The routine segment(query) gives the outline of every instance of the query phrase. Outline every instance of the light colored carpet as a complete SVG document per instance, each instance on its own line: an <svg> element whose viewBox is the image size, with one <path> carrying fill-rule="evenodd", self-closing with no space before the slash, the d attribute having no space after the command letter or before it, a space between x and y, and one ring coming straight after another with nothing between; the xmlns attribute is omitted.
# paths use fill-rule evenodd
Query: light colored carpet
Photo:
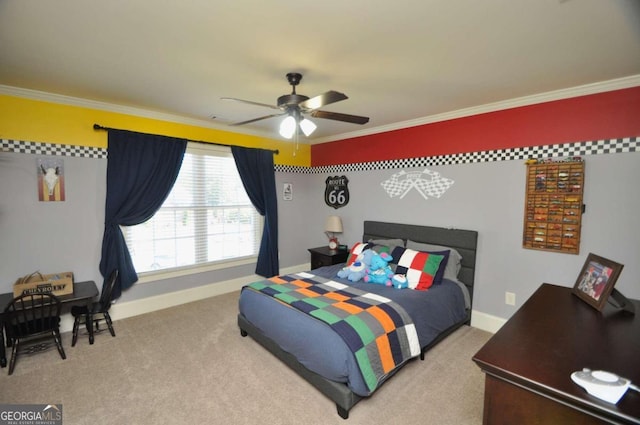
<svg viewBox="0 0 640 425"><path fill-rule="evenodd" d="M368 424L480 424L482 420L484 375L471 359L492 334L465 325L426 354L425 361L416 360L409 363L371 397L363 400L353 407L348 420L340 418L333 403L249 337L241 338L236 322L238 291L200 301L115 322L116 338L107 333L96 334L95 345L89 345L87 335L81 335L76 346L72 348L70 332L63 335L63 343L68 359L62 360L55 349L33 355L20 355L13 376L7 376L7 369L0 369L0 403L62 404L64 425L89 424L113 425L130 424Z"/></svg>

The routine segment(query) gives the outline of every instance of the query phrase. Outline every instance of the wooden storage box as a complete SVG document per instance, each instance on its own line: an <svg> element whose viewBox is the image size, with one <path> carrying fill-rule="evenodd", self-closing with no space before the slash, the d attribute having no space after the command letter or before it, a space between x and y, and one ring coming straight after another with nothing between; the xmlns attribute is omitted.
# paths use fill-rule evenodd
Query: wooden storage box
<svg viewBox="0 0 640 425"><path fill-rule="evenodd" d="M69 294L73 293L73 272L67 272L41 275L43 274L36 272L15 281L13 288L14 298L25 293L50 293L57 296Z"/></svg>

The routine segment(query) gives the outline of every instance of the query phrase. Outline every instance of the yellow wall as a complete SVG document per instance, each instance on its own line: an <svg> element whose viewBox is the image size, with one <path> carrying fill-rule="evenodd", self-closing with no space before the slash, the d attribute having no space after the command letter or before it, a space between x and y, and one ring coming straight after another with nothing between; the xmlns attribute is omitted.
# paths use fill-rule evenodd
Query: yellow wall
<svg viewBox="0 0 640 425"><path fill-rule="evenodd" d="M183 124L94 109L48 102L4 95L0 95L0 138L13 140L74 145L107 148L107 132L93 130L94 123L107 127L215 143L279 150L279 154L274 156L275 163L281 165L310 166L310 145L300 144L294 155L294 143L278 140Z"/></svg>

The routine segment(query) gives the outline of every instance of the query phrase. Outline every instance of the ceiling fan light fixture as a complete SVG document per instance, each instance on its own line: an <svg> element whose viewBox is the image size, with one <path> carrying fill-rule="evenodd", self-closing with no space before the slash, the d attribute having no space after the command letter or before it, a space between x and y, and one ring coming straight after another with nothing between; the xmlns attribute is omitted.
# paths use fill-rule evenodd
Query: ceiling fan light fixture
<svg viewBox="0 0 640 425"><path fill-rule="evenodd" d="M316 130L317 126L311 121L305 118L300 122L300 127L305 135L307 137L308 137Z"/></svg>
<svg viewBox="0 0 640 425"><path fill-rule="evenodd" d="M278 97L276 106L258 102L226 97L221 99L241 102L252 105L265 107L281 111L281 112L229 124L235 126L249 124L274 117L288 115L280 124L279 134L284 138L290 139L298 136L301 129L307 138L317 129L316 124L304 118L302 114L308 114L312 117L362 125L369 122L369 117L360 116L327 111L319 109L324 106L348 99L344 93L331 90L311 98L301 94L296 94L296 87L302 79L302 74L293 72L286 75L288 81L292 88L292 92Z"/></svg>
<svg viewBox="0 0 640 425"><path fill-rule="evenodd" d="M287 139L291 139L295 133L297 124L295 119L293 116L289 115L281 122L279 132L281 136Z"/></svg>

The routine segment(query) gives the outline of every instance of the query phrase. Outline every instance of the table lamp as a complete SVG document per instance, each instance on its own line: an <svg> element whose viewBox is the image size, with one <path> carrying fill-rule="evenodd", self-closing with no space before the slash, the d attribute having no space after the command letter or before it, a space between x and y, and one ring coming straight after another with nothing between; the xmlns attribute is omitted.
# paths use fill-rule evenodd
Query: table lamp
<svg viewBox="0 0 640 425"><path fill-rule="evenodd" d="M338 240L335 233L343 233L343 228L341 218L337 216L330 216L326 218L325 229L325 233L329 239L329 249L334 250L338 249Z"/></svg>

